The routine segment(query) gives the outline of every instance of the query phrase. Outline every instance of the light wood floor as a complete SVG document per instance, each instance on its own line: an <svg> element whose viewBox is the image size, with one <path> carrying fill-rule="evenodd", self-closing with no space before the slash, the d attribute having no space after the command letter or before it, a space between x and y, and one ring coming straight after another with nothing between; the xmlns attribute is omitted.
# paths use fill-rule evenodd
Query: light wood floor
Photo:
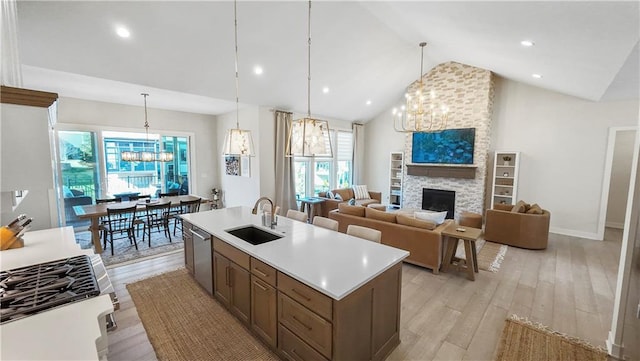
<svg viewBox="0 0 640 361"><path fill-rule="evenodd" d="M620 248L621 231L608 228L604 241L593 241L573 237L551 234L548 248L543 251L532 251L510 247L498 273L481 271L474 282L467 280L464 272L433 275L431 271L408 265L403 265L403 277L401 327L401 343L387 360L489 360L494 358L496 347L505 319L512 314L523 316L559 331L585 340L595 345L604 345L611 322ZM115 313L119 328L109 334L109 360L156 360L155 354L125 286L133 281L180 267L183 263L183 253L179 253L110 269L109 273L121 303L121 309Z"/></svg>

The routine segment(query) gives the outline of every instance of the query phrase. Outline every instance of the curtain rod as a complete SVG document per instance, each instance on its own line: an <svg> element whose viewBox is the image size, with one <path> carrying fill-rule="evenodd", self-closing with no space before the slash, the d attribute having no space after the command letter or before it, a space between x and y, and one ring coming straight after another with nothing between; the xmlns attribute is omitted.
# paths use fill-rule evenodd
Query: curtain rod
<svg viewBox="0 0 640 361"><path fill-rule="evenodd" d="M293 112L286 111L277 109L272 109L274 108L268 110L271 112L280 112L289 114L293 114Z"/></svg>

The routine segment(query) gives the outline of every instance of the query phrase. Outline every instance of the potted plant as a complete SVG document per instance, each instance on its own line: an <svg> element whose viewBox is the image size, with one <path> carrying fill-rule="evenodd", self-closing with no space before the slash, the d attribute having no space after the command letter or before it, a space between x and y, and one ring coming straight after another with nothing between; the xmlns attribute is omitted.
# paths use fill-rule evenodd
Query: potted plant
<svg viewBox="0 0 640 361"><path fill-rule="evenodd" d="M503 161L504 161L504 165L506 166L510 165L510 162L512 158L511 157L511 156L506 155L502 157Z"/></svg>

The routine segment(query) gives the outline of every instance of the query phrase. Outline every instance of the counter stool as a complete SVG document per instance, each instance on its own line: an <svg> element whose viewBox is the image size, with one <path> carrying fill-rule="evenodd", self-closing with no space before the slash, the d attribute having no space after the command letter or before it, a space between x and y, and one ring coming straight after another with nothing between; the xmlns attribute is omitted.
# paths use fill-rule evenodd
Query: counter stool
<svg viewBox="0 0 640 361"><path fill-rule="evenodd" d="M480 229L482 229L482 215L480 214L464 211L462 211L458 223L460 226L469 227Z"/></svg>
<svg viewBox="0 0 640 361"><path fill-rule="evenodd" d="M369 208L370 208L382 211L386 211L387 207L385 205L377 203L373 203L366 206Z"/></svg>

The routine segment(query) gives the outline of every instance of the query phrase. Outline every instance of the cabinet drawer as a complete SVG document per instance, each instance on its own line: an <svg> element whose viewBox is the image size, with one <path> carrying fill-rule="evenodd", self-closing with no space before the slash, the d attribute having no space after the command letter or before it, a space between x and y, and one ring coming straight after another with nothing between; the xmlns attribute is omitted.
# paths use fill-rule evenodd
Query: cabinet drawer
<svg viewBox="0 0 640 361"><path fill-rule="evenodd" d="M250 261L251 263L251 273L256 276L270 285L274 287L276 286L276 269L259 260L252 257Z"/></svg>
<svg viewBox="0 0 640 361"><path fill-rule="evenodd" d="M332 320L332 299L325 295L278 271L277 278L278 289L308 308L328 320Z"/></svg>
<svg viewBox="0 0 640 361"><path fill-rule="evenodd" d="M287 329L281 325L279 325L278 332L279 346L279 350L287 359L295 361L327 361L323 356L301 340Z"/></svg>
<svg viewBox="0 0 640 361"><path fill-rule="evenodd" d="M278 302L278 308L279 312L278 317L279 322L326 357L330 359L332 348L332 324L328 321L314 313L279 291Z"/></svg>
<svg viewBox="0 0 640 361"><path fill-rule="evenodd" d="M215 251L224 256L238 265L248 270L250 269L250 256L242 251L238 249L215 237L213 237L213 246Z"/></svg>

